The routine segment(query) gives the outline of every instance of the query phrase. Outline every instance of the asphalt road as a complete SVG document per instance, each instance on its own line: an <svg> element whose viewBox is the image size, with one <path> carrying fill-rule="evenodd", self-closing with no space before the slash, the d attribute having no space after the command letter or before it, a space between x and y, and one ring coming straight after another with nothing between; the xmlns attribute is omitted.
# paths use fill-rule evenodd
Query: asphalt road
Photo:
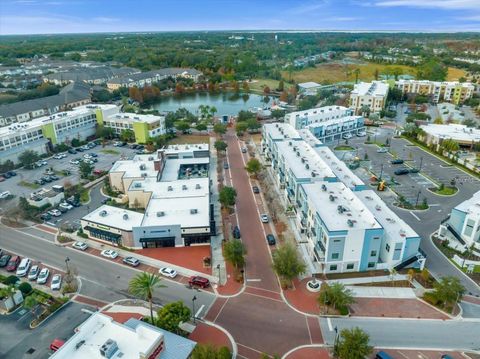
<svg viewBox="0 0 480 359"><path fill-rule="evenodd" d="M335 335L334 327L337 327L339 332L345 328L360 327L370 335L370 344L377 347L413 348L417 349L428 348L457 350L480 350L480 342L478 332L480 325L480 320L462 321L420 320L372 318L332 318L329 326L328 319L322 318L321 323L322 332L326 343L333 344Z"/></svg>
<svg viewBox="0 0 480 359"><path fill-rule="evenodd" d="M138 271L132 268L114 263L106 259L95 257L68 247L58 246L47 240L41 239L34 235L25 233L0 225L0 248L20 254L57 268L65 269L65 257L70 257L70 265L75 266L82 281L81 294L108 302L132 296L128 293L128 284L131 279ZM160 289L156 292L155 300L156 304L164 304L174 301L182 300L189 306L193 297L197 296L196 309L204 305L204 311L211 305L215 298L213 294L189 288L182 284L165 279L164 283L168 287ZM203 311L200 316L204 315Z"/></svg>

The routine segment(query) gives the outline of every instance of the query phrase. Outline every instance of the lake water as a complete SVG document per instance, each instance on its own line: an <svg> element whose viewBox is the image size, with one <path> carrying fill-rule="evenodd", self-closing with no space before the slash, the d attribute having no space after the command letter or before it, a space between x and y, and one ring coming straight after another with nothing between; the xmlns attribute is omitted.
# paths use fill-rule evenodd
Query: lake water
<svg viewBox="0 0 480 359"><path fill-rule="evenodd" d="M197 94L174 95L162 98L160 102L152 105L153 109L159 110L160 112L169 111L175 111L180 108L185 108L194 114L197 114L198 108L201 105L215 106L217 110L215 116L230 115L236 115L241 110L247 110L251 108L260 108L269 107L272 102L272 98L270 96L268 103L264 103L264 96L253 94L216 93L215 94L205 93L195 93Z"/></svg>

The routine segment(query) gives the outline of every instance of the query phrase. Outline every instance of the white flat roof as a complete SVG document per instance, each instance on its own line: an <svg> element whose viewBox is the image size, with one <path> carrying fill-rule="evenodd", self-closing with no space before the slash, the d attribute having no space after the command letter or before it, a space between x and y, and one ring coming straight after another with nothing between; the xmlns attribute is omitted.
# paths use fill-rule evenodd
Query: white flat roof
<svg viewBox="0 0 480 359"><path fill-rule="evenodd" d="M137 359L142 357L142 353L147 356L159 345L164 338L163 333L152 328L146 325L139 325L134 329L122 324L116 322L109 316L99 313L95 313L82 324L78 327L78 331L66 342L61 346L59 350L51 355L50 358L87 359L106 359L100 353L100 348L107 340L112 339L117 343L118 347L117 353L112 356L112 359L120 358L129 359ZM118 352L123 353L123 356L119 356ZM84 340L83 344L79 343Z"/></svg>
<svg viewBox="0 0 480 359"><path fill-rule="evenodd" d="M406 238L414 237L418 237L418 234L389 208L379 196L372 190L366 190L362 191L356 191L354 192L357 196L374 215L378 221L383 226L386 235L393 239L397 238L402 240Z"/></svg>
<svg viewBox="0 0 480 359"><path fill-rule="evenodd" d="M479 216L480 214L480 191L478 191L469 199L457 205L455 208L456 209L463 212L474 215Z"/></svg>
<svg viewBox="0 0 480 359"><path fill-rule="evenodd" d="M313 148L304 141L292 141L290 146L290 142L277 142L278 153L284 158L286 166L292 171L296 178L312 178L312 172L316 172L316 176L320 180L326 177L335 177L334 173L324 161L320 157Z"/></svg>
<svg viewBox="0 0 480 359"><path fill-rule="evenodd" d="M311 88L321 87L322 85L315 82L305 82L303 83L299 83L298 85L299 87L308 89Z"/></svg>
<svg viewBox="0 0 480 359"><path fill-rule="evenodd" d="M471 143L472 141L476 142L480 141L480 130L474 128L470 128L464 125L456 124L430 124L426 125L421 125L420 128L430 135L436 137L446 139L452 139L458 141L467 142Z"/></svg>
<svg viewBox="0 0 480 359"><path fill-rule="evenodd" d="M144 215L138 212L112 206L106 205L102 205L102 206L94 210L88 214L83 217L82 220L93 222L99 224L110 227L112 227L127 231L131 231L133 227L137 227L141 225Z"/></svg>
<svg viewBox="0 0 480 359"><path fill-rule="evenodd" d="M134 156L132 160L122 160L116 161L110 170L110 172L124 172L124 178L138 178L142 177L142 174L146 173L146 177L156 177L157 173L154 167L154 160L157 158L155 154L149 154L147 155L138 155Z"/></svg>
<svg viewBox="0 0 480 359"><path fill-rule="evenodd" d="M268 123L264 124L264 131L271 139L275 141L284 140L288 141L289 140L294 140L301 139L301 137L298 132L298 131L293 128L290 124L286 123L277 122L275 123Z"/></svg>
<svg viewBox="0 0 480 359"><path fill-rule="evenodd" d="M431 84L437 86L443 85L450 86L455 86L459 85L466 88L472 88L476 87L470 82L467 82L461 83L457 81L441 81L443 82L435 81L425 80L405 79L400 79L396 81L396 84L414 84L429 85Z"/></svg>
<svg viewBox="0 0 480 359"><path fill-rule="evenodd" d="M175 154L185 152L202 151L209 150L209 139L208 137L204 140L207 142L203 143L189 144L182 144L170 145L163 149L166 155L173 154Z"/></svg>
<svg viewBox="0 0 480 359"><path fill-rule="evenodd" d="M163 120L165 116L160 116L149 114L145 114L125 113L119 113L108 116L105 120L111 121L120 120L118 121L135 122L154 123Z"/></svg>
<svg viewBox="0 0 480 359"><path fill-rule="evenodd" d="M349 121L356 121L361 118L363 117L361 116L346 116L338 118L332 119L331 119L316 123L313 123L305 127L308 129L309 128L322 127L328 126L334 124L332 125L342 124Z"/></svg>
<svg viewBox="0 0 480 359"><path fill-rule="evenodd" d="M77 109L87 109L91 110L100 109L104 111L107 110L112 109L116 109L114 108L120 109L120 107L116 105L112 104L101 104L96 103L92 104L89 104L76 107L74 108Z"/></svg>
<svg viewBox="0 0 480 359"><path fill-rule="evenodd" d="M374 96L386 96L389 88L388 84L380 81L374 81L369 83L363 82L354 85L354 88L351 94L355 94L359 96L367 96L365 95Z"/></svg>
<svg viewBox="0 0 480 359"><path fill-rule="evenodd" d="M306 184L301 184L310 202L316 210L322 220L326 225L329 231L368 229L376 229L381 227L370 210L358 199L352 191L341 182L327 182L324 181ZM339 213L339 206L341 206L347 211ZM348 220L352 220L354 224L352 228L348 224ZM334 201L330 201L330 196L334 196ZM326 190L321 187L325 186Z"/></svg>
<svg viewBox="0 0 480 359"><path fill-rule="evenodd" d="M306 117L316 115L323 115L335 113L339 113L344 112L350 110L346 107L342 106L333 105L331 106L327 106L309 109L300 111L292 112L288 115L291 117Z"/></svg>

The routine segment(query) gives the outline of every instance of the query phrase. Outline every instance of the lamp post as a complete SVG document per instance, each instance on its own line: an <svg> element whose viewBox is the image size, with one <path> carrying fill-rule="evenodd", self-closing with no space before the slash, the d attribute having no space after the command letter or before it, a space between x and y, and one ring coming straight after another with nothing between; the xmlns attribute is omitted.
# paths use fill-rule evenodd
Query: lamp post
<svg viewBox="0 0 480 359"><path fill-rule="evenodd" d="M196 302L197 298L195 295L192 299L192 312L194 325L196 322L195 306L195 300Z"/></svg>
<svg viewBox="0 0 480 359"><path fill-rule="evenodd" d="M221 277L220 264L216 264L218 265L216 267L218 271L219 285L221 284Z"/></svg>
<svg viewBox="0 0 480 359"><path fill-rule="evenodd" d="M421 194L421 193L420 189L417 194L415 205L415 207L417 207L420 194Z"/></svg>
<svg viewBox="0 0 480 359"><path fill-rule="evenodd" d="M335 331L334 346L334 355L337 356L338 346L338 328L339 327L335 326L334 331Z"/></svg>
<svg viewBox="0 0 480 359"><path fill-rule="evenodd" d="M420 159L420 162L419 171L421 171L423 162L423 155Z"/></svg>
<svg viewBox="0 0 480 359"><path fill-rule="evenodd" d="M68 258L67 256L65 259L66 267L66 271L68 275L69 273L69 268L68 263L70 260L69 256Z"/></svg>
<svg viewBox="0 0 480 359"><path fill-rule="evenodd" d="M383 171L384 164L382 162L381 167L381 169L379 179L380 181L382 179Z"/></svg>

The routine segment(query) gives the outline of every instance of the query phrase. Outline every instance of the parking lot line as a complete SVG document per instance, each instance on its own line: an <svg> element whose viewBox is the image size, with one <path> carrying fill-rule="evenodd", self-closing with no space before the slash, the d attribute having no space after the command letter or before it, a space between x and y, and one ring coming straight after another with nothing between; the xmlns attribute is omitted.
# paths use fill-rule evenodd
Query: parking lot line
<svg viewBox="0 0 480 359"><path fill-rule="evenodd" d="M411 211L410 210L410 214L414 217L419 221L420 221L420 219L416 214Z"/></svg>

